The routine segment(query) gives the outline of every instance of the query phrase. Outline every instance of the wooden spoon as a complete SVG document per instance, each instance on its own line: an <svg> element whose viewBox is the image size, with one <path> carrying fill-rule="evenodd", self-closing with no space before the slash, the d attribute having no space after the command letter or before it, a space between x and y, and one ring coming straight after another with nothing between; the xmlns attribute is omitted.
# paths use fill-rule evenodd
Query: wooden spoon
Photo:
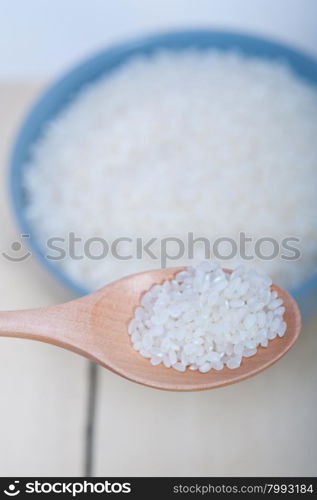
<svg viewBox="0 0 317 500"><path fill-rule="evenodd" d="M284 318L288 326L284 336L270 341L267 348L260 347L253 357L243 359L241 365L238 369L231 370L226 367L220 371L212 370L205 374L195 371L187 370L181 373L161 365L153 367L151 363L132 348L127 330L128 323L132 319L135 307L139 305L141 295L152 286L173 278L182 268L172 268L135 274L116 281L93 293L75 300L54 306L30 310L0 312L0 336L25 338L42 341L68 349L88 358L124 377L138 383L165 390L184 391L210 389L241 381L258 373L271 365L284 355L294 344L300 333L301 319L298 307L294 299L284 290L275 285L271 285L283 301L286 308Z"/></svg>

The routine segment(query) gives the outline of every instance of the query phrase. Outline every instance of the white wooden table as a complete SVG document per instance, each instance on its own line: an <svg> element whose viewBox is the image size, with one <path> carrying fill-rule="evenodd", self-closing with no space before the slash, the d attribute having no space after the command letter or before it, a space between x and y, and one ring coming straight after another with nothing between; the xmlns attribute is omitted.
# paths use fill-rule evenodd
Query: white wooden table
<svg viewBox="0 0 317 500"><path fill-rule="evenodd" d="M95 434L96 438L94 474L111 476L126 475L182 476L191 475L316 475L317 451L317 406L316 391L317 369L317 320L304 327L300 341L287 356L267 371L238 385L200 393L167 393L135 385L103 369L98 369L99 385ZM0 339L0 475L79 476L83 474L87 401L88 362L76 355L51 346L22 340ZM2 309L34 307L66 300L72 296L45 272L33 258L19 264L9 263L0 254L0 303ZM8 203L6 182L7 154L12 135L26 107L41 88L40 84L2 83L0 87L0 118L1 122L0 145L1 164L0 202L1 216L0 253L7 250L18 234Z"/></svg>

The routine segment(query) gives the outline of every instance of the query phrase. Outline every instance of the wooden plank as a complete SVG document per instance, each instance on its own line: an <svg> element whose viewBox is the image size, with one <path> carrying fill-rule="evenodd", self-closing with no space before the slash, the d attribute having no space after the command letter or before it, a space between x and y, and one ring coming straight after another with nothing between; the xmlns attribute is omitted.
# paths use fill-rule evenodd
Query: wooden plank
<svg viewBox="0 0 317 500"><path fill-rule="evenodd" d="M22 340L0 338L0 476L32 475L37 476L81 475L84 461L83 457L87 391L87 361L74 354L48 345ZM71 298L70 292L65 291L32 257L21 263L12 263L0 255L0 309L16 309L49 305ZM0 83L0 209L1 217L0 252L9 251L11 243L15 241L18 233L9 206L7 190L7 161L8 151L17 125L23 113L43 85L28 83Z"/></svg>

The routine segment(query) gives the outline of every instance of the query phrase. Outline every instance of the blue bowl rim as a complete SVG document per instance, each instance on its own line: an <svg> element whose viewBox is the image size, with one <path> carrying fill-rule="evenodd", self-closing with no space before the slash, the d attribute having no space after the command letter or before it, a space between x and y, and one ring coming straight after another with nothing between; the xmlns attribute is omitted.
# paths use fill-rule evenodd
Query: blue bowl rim
<svg viewBox="0 0 317 500"><path fill-rule="evenodd" d="M79 62L59 77L42 92L25 115L15 137L9 160L9 190L12 209L21 233L29 235L27 245L32 253L38 260L60 283L80 296L92 291L82 286L46 258L36 238L32 234L32 229L24 215L23 204L20 194L20 182L18 154L24 136L30 122L35 119L37 113L46 101L54 97L56 91L66 83L79 77L80 85L76 92L86 84L93 82L94 78L80 78L91 66L97 66L106 58L123 57L128 58L137 53L143 53L146 49L153 51L168 48L170 44L174 44L174 49L183 50L192 46L219 49L235 48L250 55L259 56L259 54L267 58L285 59L296 70L295 63L307 69L315 66L317 84L317 61L309 54L280 42L250 33L210 29L190 29L188 30L177 30L162 32L133 39L101 50ZM290 291L296 298L307 294L312 290L317 288L317 271L312 277L299 286ZM241 44L256 47L254 52L241 49ZM203 46L199 41L203 41L207 44ZM104 72L100 71L96 79Z"/></svg>

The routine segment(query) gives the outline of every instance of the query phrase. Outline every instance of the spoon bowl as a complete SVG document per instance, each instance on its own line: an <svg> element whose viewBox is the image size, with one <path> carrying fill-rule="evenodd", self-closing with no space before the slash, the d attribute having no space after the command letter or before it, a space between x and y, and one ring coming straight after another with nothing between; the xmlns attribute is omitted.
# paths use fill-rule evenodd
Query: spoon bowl
<svg viewBox="0 0 317 500"><path fill-rule="evenodd" d="M60 305L25 311L0 312L0 336L17 337L42 341L66 348L84 356L128 379L143 385L166 390L181 391L188 391L210 389L238 382L257 374L277 361L291 348L299 336L301 325L301 318L297 304L290 294L276 285L272 286L284 303L285 309L284 319L288 325L285 335L269 341L268 348L259 347L255 356L243 359L240 367L233 370L226 367L219 371L212 370L207 373L188 370L180 372L162 365L152 367L151 362L133 349L127 329L143 294L154 285L173 278L182 268L169 268L140 273L122 278L89 295Z"/></svg>

